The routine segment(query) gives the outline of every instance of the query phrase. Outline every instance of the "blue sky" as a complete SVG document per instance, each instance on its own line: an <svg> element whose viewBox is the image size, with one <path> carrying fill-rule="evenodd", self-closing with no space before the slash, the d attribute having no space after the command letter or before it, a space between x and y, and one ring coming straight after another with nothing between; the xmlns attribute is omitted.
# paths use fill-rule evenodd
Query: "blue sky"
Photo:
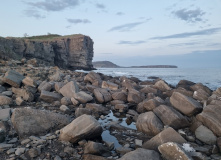
<svg viewBox="0 0 221 160"><path fill-rule="evenodd" d="M178 57L187 53L191 60L186 59L186 63L194 65L190 56L194 58L197 52L198 58L196 62L204 66L205 55L210 55L214 59L221 59L221 0L171 0L167 1L151 0L95 0L93 1L87 0L8 0L1 2L0 9L0 17L1 21L0 30L0 36L5 37L9 36L18 37L22 37L26 32L29 36L42 35L49 33L65 35L80 33L90 36L94 42L94 61L101 60L110 60L120 65L147 65L152 63L159 64L168 63L178 65L183 63L176 60L172 61L169 57ZM207 61L207 64L218 63L215 61Z"/></svg>

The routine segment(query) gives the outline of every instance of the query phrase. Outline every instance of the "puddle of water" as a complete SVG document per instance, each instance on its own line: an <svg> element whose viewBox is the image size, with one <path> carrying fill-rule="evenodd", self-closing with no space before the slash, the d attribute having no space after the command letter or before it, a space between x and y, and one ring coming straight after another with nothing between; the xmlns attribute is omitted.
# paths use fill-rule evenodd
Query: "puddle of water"
<svg viewBox="0 0 221 160"><path fill-rule="evenodd" d="M116 137L111 135L109 130L105 130L105 132L104 130L101 136L104 141L110 142L114 142L114 146L115 148L122 147L122 145L120 145Z"/></svg>

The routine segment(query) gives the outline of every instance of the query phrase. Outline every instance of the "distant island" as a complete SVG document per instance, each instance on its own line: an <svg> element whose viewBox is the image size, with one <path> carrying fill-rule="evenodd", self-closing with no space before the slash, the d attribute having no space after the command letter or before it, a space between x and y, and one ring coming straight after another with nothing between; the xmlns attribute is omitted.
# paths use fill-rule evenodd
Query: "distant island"
<svg viewBox="0 0 221 160"><path fill-rule="evenodd" d="M173 65L153 65L137 66L133 66L127 67L119 66L109 61L95 61L97 62L92 62L94 68L178 68L177 66Z"/></svg>

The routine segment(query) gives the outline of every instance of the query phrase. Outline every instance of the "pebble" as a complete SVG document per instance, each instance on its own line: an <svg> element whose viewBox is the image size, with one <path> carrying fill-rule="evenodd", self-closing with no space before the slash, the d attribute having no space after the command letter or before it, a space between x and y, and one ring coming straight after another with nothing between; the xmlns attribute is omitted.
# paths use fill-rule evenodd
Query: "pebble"
<svg viewBox="0 0 221 160"><path fill-rule="evenodd" d="M15 155L18 155L19 156L24 153L26 149L24 148L17 148L16 152L15 150Z"/></svg>

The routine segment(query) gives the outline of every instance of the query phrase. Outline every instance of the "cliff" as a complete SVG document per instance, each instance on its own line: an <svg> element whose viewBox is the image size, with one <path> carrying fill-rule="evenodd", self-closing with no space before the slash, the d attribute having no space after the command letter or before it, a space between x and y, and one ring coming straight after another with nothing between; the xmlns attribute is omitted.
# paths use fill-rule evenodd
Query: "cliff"
<svg viewBox="0 0 221 160"><path fill-rule="evenodd" d="M39 63L47 65L55 65L62 68L75 69L82 69L89 70L93 69L92 61L93 57L93 42L91 38L84 35L79 34L75 35L65 36L53 35L43 36L39 36L24 38L4 38L0 37L0 59L14 59L19 60L23 58L29 59L36 58Z"/></svg>

